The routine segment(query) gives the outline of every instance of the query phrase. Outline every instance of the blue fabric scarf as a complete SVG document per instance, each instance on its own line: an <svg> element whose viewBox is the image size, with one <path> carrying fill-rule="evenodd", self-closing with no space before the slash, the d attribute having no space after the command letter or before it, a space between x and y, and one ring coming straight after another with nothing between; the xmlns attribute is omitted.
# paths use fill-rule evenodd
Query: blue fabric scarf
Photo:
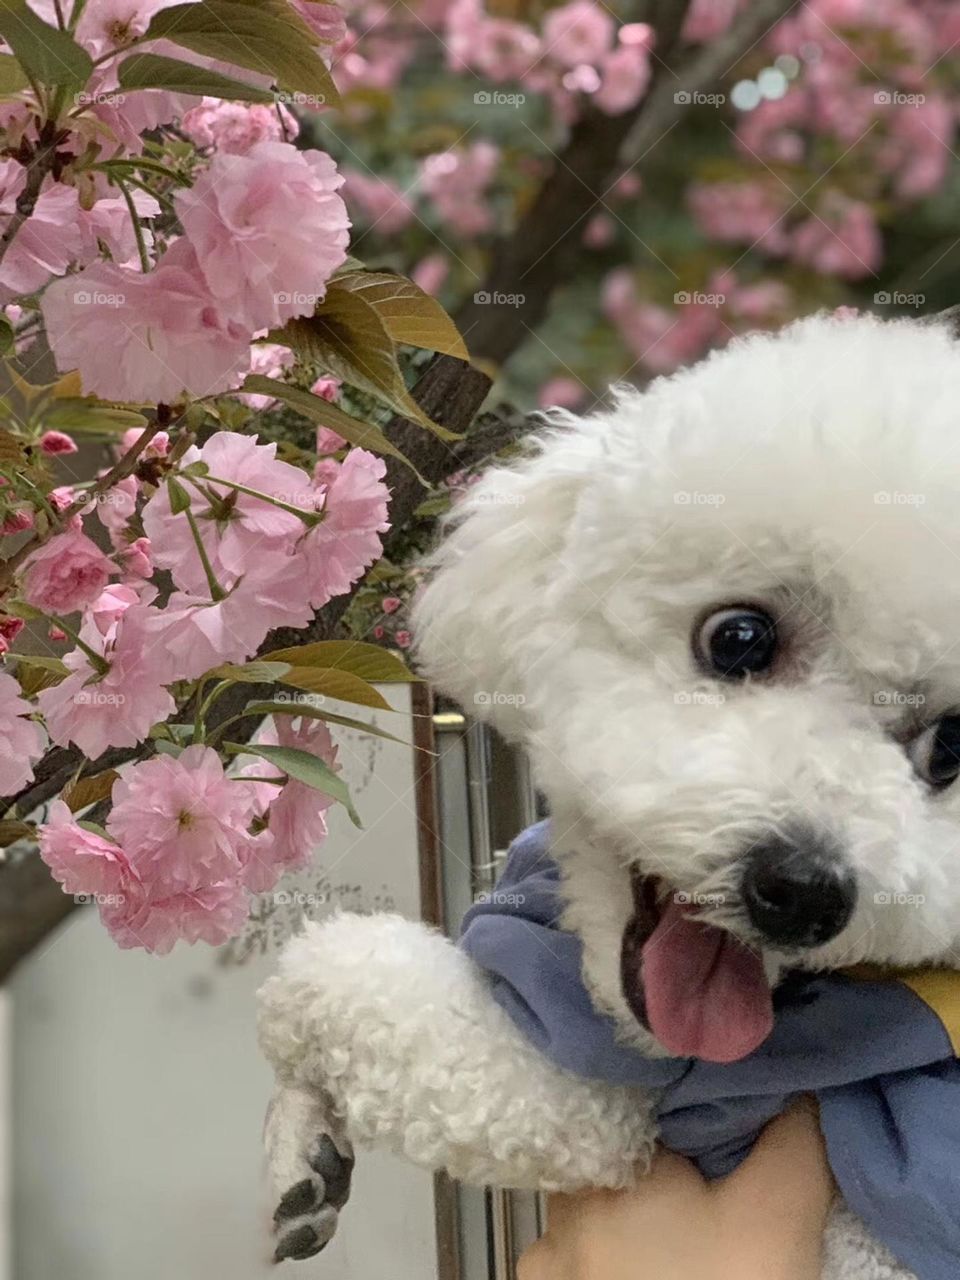
<svg viewBox="0 0 960 1280"><path fill-rule="evenodd" d="M496 891L466 914L460 945L490 977L494 996L520 1029L554 1064L582 1077L662 1091L658 1111L661 1140L669 1148L693 1159L708 1179L725 1175L745 1157L761 1129L798 1093L816 1093L832 1171L848 1205L863 1218L869 1230L923 1280L956 1280L960 1274L960 1063L947 1026L960 1027L960 975L940 971L910 975L904 980L861 981L841 974L790 977L777 989L775 1027L763 1045L740 1062L718 1065L694 1059L649 1059L618 1041L613 1023L594 1009L581 978L581 943L560 927L559 871L549 855L549 824L541 823L524 832L513 845Z"/></svg>

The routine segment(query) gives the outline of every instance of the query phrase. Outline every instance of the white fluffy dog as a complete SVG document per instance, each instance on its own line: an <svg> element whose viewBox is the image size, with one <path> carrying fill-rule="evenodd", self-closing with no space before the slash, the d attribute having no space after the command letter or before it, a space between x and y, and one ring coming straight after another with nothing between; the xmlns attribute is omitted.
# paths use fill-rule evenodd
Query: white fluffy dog
<svg viewBox="0 0 960 1280"><path fill-rule="evenodd" d="M662 905L665 890L698 907L697 920L744 942L772 987L783 969L833 970L860 963L960 965L960 785L960 610L960 350L947 324L817 316L774 335L752 335L586 420L557 413L525 461L490 471L458 506L417 613L420 662L439 688L480 711L528 751L552 812L553 856L562 868L563 925L583 942L582 979L596 1009L615 1020L620 1039L653 1057L679 1053L724 1059L758 1039L756 1008L683 1011L710 998L661 973L654 991L623 959L631 932L649 911L648 932L672 910L682 938L688 914ZM655 1136L649 1091L586 1080L550 1064L492 998L488 978L446 938L398 917L337 915L292 940L261 996L261 1040L279 1081L266 1128L272 1172L283 1198L278 1213L278 1257L310 1256L331 1237L348 1192L353 1144L378 1144L472 1182L545 1189L628 1185L649 1155ZM827 1234L824 1275L831 1280L901 1280L908 1275L841 1204Z"/></svg>

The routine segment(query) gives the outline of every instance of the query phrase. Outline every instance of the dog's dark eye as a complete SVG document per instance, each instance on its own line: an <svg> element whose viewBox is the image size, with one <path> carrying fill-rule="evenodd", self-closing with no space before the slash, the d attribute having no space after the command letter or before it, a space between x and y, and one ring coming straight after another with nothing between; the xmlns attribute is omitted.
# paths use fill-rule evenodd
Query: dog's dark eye
<svg viewBox="0 0 960 1280"><path fill-rule="evenodd" d="M695 641L696 651L703 663L715 674L725 679L742 679L749 675L763 672L771 666L777 651L777 631L773 619L763 611L742 607L731 607L712 614L701 626Z"/></svg>
<svg viewBox="0 0 960 1280"><path fill-rule="evenodd" d="M960 714L954 713L943 716L922 733L910 744L909 753L916 771L920 777L936 788L943 788L951 784L960 774Z"/></svg>

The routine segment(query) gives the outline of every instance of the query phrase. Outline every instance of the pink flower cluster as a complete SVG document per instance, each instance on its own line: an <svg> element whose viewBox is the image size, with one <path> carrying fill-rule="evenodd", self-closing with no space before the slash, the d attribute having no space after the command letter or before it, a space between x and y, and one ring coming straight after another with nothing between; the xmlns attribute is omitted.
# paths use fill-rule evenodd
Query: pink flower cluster
<svg viewBox="0 0 960 1280"><path fill-rule="evenodd" d="M546 11L539 32L525 22L488 15L481 0L454 0L447 13L445 40L451 66L456 69L469 68L495 84L516 81L533 92L547 94L562 119L571 119L577 114L580 95L589 98L598 109L612 116L632 109L643 98L650 80L651 28L642 23L629 23L618 27L609 9L594 0L574 0Z"/></svg>
<svg viewBox="0 0 960 1280"><path fill-rule="evenodd" d="M325 814L333 801L324 793L278 774L276 783L226 777L216 751L201 745L188 747L178 758L163 755L129 767L115 784L105 837L78 824L63 801L55 801L40 834L40 853L65 892L93 899L107 928L119 946L165 954L180 940L218 945L240 932L249 913L249 894L269 891L284 871L305 865L327 833ZM283 745L315 756L336 769L336 752L325 724L302 721L283 725L272 737ZM257 773L271 773L271 766L258 762Z"/></svg>
<svg viewBox="0 0 960 1280"><path fill-rule="evenodd" d="M253 335L297 316L312 313L332 273L346 260L349 220L338 190L343 181L330 157L320 151L300 151L286 143L267 140L254 143L244 154L219 150L194 184L175 199L185 235L166 250L150 272L101 260L48 286L41 303L48 337L60 369L79 369L85 392L118 401L174 403L186 392L199 397L231 389L248 369Z"/></svg>
<svg viewBox="0 0 960 1280"><path fill-rule="evenodd" d="M771 59L786 59L796 69L796 83L740 115L737 126L739 148L749 177L693 185L688 193L691 209L705 235L720 242L745 244L762 253L785 257L820 274L854 280L876 274L884 254L877 212L892 201L913 201L938 191L946 179L958 111L948 78L939 72L960 34L945 5L907 5L897 0L812 0L793 11L772 30L764 45ZM737 0L697 0L688 13L685 34L693 40L710 40L723 31L743 5ZM824 142L835 157L810 193L793 187L788 174Z"/></svg>
<svg viewBox="0 0 960 1280"><path fill-rule="evenodd" d="M52 615L82 610L81 645L64 658L71 674L37 696L51 738L62 746L72 742L93 759L110 747L134 746L145 738L152 725L169 717L176 705L167 687L179 680L197 678L224 662L241 662L255 653L270 629L280 626L302 627L332 597L346 592L382 551L381 534L388 526L384 462L360 448L348 451L343 461L324 456L313 475L276 459L276 447L236 433L219 432L200 449L187 450L181 465L199 465L204 474L180 480L192 495L190 515L172 511L168 487L160 486L139 511L145 536L131 540L130 521L138 507L138 481L132 477L110 491L96 509L115 546L114 559L101 552L83 530L79 519L28 559L24 582L28 600ZM176 590L160 609L150 577L154 568L169 570ZM125 573L127 581L107 586L110 575ZM204 557L199 552L194 529L202 530ZM11 732L11 710L1 726Z"/></svg>
<svg viewBox="0 0 960 1280"><path fill-rule="evenodd" d="M678 291L671 307L641 298L633 272L626 268L617 268L606 277L603 289L604 314L618 330L625 345L638 363L654 374L669 373L679 365L690 362L712 343L721 344L743 329L752 329L785 317L790 308L790 291L779 282L741 283L732 271L715 273L703 292Z"/></svg>

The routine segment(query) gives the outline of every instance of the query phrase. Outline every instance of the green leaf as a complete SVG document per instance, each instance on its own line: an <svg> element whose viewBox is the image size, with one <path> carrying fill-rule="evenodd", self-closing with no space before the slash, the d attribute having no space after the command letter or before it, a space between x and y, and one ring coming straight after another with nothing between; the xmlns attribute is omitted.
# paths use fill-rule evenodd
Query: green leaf
<svg viewBox="0 0 960 1280"><path fill-rule="evenodd" d="M86 830L104 839L109 840L113 843L112 839L106 829L101 825L88 820L78 820L77 825Z"/></svg>
<svg viewBox="0 0 960 1280"><path fill-rule="evenodd" d="M368 449L383 455L395 457L409 467L423 484L428 484L412 464L378 427L351 417L335 405L312 393L263 375L249 375L241 390L262 395L268 395L280 400L309 420L338 432L349 444Z"/></svg>
<svg viewBox="0 0 960 1280"><path fill-rule="evenodd" d="M313 316L294 319L281 329L270 332L269 340L289 347L302 356L317 362L326 370L351 385L369 393L402 416L430 430L442 440L453 441L463 437L433 422L410 395L399 367L394 341L373 304L335 278L329 282L325 297Z"/></svg>
<svg viewBox="0 0 960 1280"><path fill-rule="evenodd" d="M297 18L289 7L261 3L256 7L232 0L204 0L204 4L180 4L163 10L154 16L146 33L146 39L166 39L202 55L269 76L283 89L303 98L299 106L339 106L340 98L328 68L315 48L316 37L308 26Z"/></svg>
<svg viewBox="0 0 960 1280"><path fill-rule="evenodd" d="M16 58L8 54L0 55L0 95L11 95L19 93L29 88L29 81Z"/></svg>
<svg viewBox="0 0 960 1280"><path fill-rule="evenodd" d="M86 83L93 71L93 62L89 54L67 33L45 23L31 10L25 0L0 0L0 34L9 46L23 71L41 84L60 87L77 88Z"/></svg>
<svg viewBox="0 0 960 1280"><path fill-rule="evenodd" d="M282 679L290 669L290 664L282 662L261 661L257 660L244 664L223 664L205 674L208 678L232 680L241 683L274 683Z"/></svg>
<svg viewBox="0 0 960 1280"><path fill-rule="evenodd" d="M294 748L255 744L245 745L226 743L225 748L233 754L251 754L266 760L280 769L290 777L313 787L344 805L353 823L358 827L362 826L345 783L324 761L309 752Z"/></svg>
<svg viewBox="0 0 960 1280"><path fill-rule="evenodd" d="M121 433L133 427L141 427L147 424L147 417L135 411L115 408L93 397L58 397L43 411L43 420L45 428L63 430L73 433L110 434Z"/></svg>
<svg viewBox="0 0 960 1280"><path fill-rule="evenodd" d="M39 668L65 678L70 673L69 669L61 659L51 656L7 653L6 657L27 665ZM34 617L42 617L43 615L36 613Z"/></svg>
<svg viewBox="0 0 960 1280"><path fill-rule="evenodd" d="M167 483L171 510L172 514L179 514L188 510L191 506L191 497L186 488L173 476L168 476Z"/></svg>
<svg viewBox="0 0 960 1280"><path fill-rule="evenodd" d="M0 317L0 355L7 355L13 351L15 344L15 332L13 326L9 320L5 317Z"/></svg>
<svg viewBox="0 0 960 1280"><path fill-rule="evenodd" d="M420 682L420 677L414 674L399 656L378 645L357 641L346 640L342 641L322 641L279 650L263 655L264 660L290 663L294 668L314 667L347 671L366 680L384 683L401 683Z"/></svg>
<svg viewBox="0 0 960 1280"><path fill-rule="evenodd" d="M301 716L316 719L346 727L403 745L408 746L412 744L385 731L374 724L341 715L304 703L297 702L266 701L249 703L243 712L247 715L287 715L292 717Z"/></svg>
<svg viewBox="0 0 960 1280"><path fill-rule="evenodd" d="M370 683L350 672L335 669L303 666L293 668L281 679L281 683L310 692L343 701L389 711L393 709L383 696Z"/></svg>
<svg viewBox="0 0 960 1280"><path fill-rule="evenodd" d="M358 270L338 275L335 284L359 295L372 306L394 342L449 355L469 362L469 353L456 325L437 300L407 278L393 273Z"/></svg>
<svg viewBox="0 0 960 1280"><path fill-rule="evenodd" d="M192 64L153 54L142 53L129 56L120 66L118 72L119 87L124 90L159 89L191 95L212 97L258 103L272 103L275 99L272 93L250 84Z"/></svg>

